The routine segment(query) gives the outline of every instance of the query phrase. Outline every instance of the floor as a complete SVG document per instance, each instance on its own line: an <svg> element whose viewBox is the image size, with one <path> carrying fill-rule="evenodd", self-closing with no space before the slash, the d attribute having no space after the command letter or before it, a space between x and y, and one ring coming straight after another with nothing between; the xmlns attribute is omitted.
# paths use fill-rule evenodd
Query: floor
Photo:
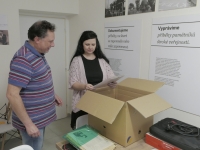
<svg viewBox="0 0 200 150"><path fill-rule="evenodd" d="M55 121L48 126L47 127L45 133L43 149L41 150L57 150L57 148L55 146L56 143L61 141L64 140L62 137L71 130L70 123L70 117L68 117L63 119L57 120ZM21 145L21 140L17 138L16 138L9 140L5 145L5 149L3 150L10 150L10 149L15 147L19 145Z"/></svg>

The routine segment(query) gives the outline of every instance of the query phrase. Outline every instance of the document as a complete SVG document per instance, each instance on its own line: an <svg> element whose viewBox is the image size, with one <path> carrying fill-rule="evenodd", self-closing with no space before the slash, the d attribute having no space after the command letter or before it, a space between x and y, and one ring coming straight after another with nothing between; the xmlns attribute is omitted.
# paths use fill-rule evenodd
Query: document
<svg viewBox="0 0 200 150"><path fill-rule="evenodd" d="M124 76L115 76L115 77L107 79L95 85L94 84L94 88L98 88L102 87L107 86L108 83L115 82Z"/></svg>
<svg viewBox="0 0 200 150"><path fill-rule="evenodd" d="M114 150L116 146L115 145L112 141L106 138L100 134L95 130L89 126L87 125L86 125L70 132L65 135L64 136L65 139L76 148L80 150Z"/></svg>

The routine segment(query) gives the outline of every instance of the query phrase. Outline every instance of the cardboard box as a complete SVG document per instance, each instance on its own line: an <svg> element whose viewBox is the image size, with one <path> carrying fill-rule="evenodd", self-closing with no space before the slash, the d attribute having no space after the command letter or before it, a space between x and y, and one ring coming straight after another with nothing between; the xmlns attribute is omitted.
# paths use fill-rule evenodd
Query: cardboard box
<svg viewBox="0 0 200 150"><path fill-rule="evenodd" d="M145 142L150 145L160 150L181 150L181 149L166 142L158 138L157 138L149 133L146 133L145 138Z"/></svg>
<svg viewBox="0 0 200 150"><path fill-rule="evenodd" d="M153 123L153 115L159 112L171 107L171 105L166 102L161 98L155 94L156 90L163 86L162 82L131 78L127 78L118 84L116 88L105 87L97 89L94 91L87 91L82 97L77 105L78 108L89 113L90 114L88 118L89 125L97 130L101 134L106 137L125 147L138 140L142 139L149 130L149 128Z"/></svg>

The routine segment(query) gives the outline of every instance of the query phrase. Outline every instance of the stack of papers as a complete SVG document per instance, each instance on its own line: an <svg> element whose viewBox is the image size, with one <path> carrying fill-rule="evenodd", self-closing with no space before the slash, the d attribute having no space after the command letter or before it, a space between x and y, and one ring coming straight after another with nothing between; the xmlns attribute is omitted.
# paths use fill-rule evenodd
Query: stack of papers
<svg viewBox="0 0 200 150"><path fill-rule="evenodd" d="M103 87L108 85L108 83L115 82L119 80L119 79L123 77L124 76L114 76L114 77L104 80L101 82L95 85L94 88L98 88Z"/></svg>
<svg viewBox="0 0 200 150"><path fill-rule="evenodd" d="M66 140L76 148L80 150L114 150L116 146L115 145L113 142L106 138L101 135L93 129L87 125L86 125L84 126L83 126L66 134L64 137Z"/></svg>

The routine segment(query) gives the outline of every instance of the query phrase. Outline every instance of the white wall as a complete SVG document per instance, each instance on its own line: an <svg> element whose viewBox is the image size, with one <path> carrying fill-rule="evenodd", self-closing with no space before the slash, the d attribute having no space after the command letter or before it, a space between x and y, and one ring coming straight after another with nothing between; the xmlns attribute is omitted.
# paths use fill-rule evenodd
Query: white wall
<svg viewBox="0 0 200 150"><path fill-rule="evenodd" d="M76 15L79 13L79 1L77 0L19 0L15 1L11 0L0 0L0 14L6 15L8 22L9 41L9 45L0 45L0 109L3 104L7 102L6 93L7 84L8 80L9 67L10 61L12 58L14 54L20 47L21 46L20 41L20 37L19 16L19 11L23 13L32 13L37 14L41 16L46 15L60 17L67 17L71 16ZM66 18L66 23L68 24L68 20ZM66 41L67 45L70 42Z"/></svg>
<svg viewBox="0 0 200 150"><path fill-rule="evenodd" d="M105 0L39 0L19 0L15 1L9 0L0 0L0 14L6 15L8 19L10 45L6 46L0 45L0 107L7 101L6 97L7 77L8 79L9 65L10 61L13 55L20 46L19 15L19 9L21 13L37 13L40 15L44 14L46 15L65 16L69 19L70 33L67 39L66 43L70 44L69 50L70 48L71 53L66 56L67 62L67 67L69 64L69 60L67 57L71 57L76 47L78 39L81 33L85 30L94 30L97 34L101 44L102 48L104 47L104 22L117 22L133 20L141 20L143 25L142 26L141 62L140 67L140 78L148 79L150 49L151 29L151 23L153 18L159 18L171 16L176 16L192 14L200 14L200 0L198 0L197 7L166 11L158 12L158 4L159 0L156 0L156 11L151 13L147 13L134 15L127 15L119 17L104 18L105 12ZM156 122L161 119L167 117L172 117L195 125L200 127L200 117L188 113L173 109L170 109L159 114L154 117ZM71 104L68 104L69 109ZM67 100L70 102L70 99Z"/></svg>
<svg viewBox="0 0 200 150"><path fill-rule="evenodd" d="M26 10L34 11L51 12L57 13L70 14L77 14L79 9L79 1L77 0L19 0L17 1L18 7L19 9ZM7 0L10 1L12 0Z"/></svg>
<svg viewBox="0 0 200 150"><path fill-rule="evenodd" d="M92 30L96 32L100 41L102 48L104 47L104 23L109 22L120 22L132 20L142 20L142 36L140 67L140 78L148 79L150 56L151 32L151 24L153 18L159 18L173 16L178 16L192 14L200 14L200 0L197 0L197 7L165 11L158 12L158 6L159 0L156 0L156 8L155 12L149 13L138 14L107 18L104 17L105 13L105 0L79 0L79 15L71 17L69 21L70 25L70 46L71 56L72 56L76 47L79 38L81 33L85 30ZM168 110L158 114L154 118L154 122L156 122L163 118L168 117L176 118L178 119L200 127L200 117L181 111L172 108ZM128 1L126 4L126 8L128 8ZM127 14L127 9L125 13Z"/></svg>

